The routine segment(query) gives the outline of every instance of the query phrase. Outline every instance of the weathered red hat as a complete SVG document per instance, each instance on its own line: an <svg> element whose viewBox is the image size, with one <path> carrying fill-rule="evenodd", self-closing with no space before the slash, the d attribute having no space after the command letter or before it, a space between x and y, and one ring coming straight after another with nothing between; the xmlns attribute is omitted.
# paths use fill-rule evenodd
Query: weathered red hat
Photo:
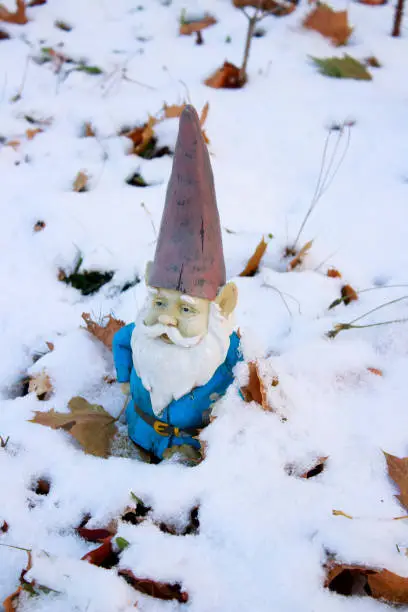
<svg viewBox="0 0 408 612"><path fill-rule="evenodd" d="M213 176L208 151L202 134L198 116L193 106L187 104L180 117L178 137L174 154L172 170L167 190L165 205L154 260L149 270L148 284L153 287L173 289L192 296L214 300L219 289L226 281L226 276L219 215L217 207Z"/></svg>

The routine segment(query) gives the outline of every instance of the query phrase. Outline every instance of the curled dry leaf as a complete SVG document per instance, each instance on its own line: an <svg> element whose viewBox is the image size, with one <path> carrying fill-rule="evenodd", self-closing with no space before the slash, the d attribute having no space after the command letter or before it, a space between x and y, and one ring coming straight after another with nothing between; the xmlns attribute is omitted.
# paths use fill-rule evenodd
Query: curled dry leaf
<svg viewBox="0 0 408 612"><path fill-rule="evenodd" d="M178 584L172 584L160 582L145 578L137 578L130 569L122 569L117 573L125 579L127 583L140 592L155 598L166 600L176 600L181 603L187 603L189 597L187 592L181 590L181 586Z"/></svg>
<svg viewBox="0 0 408 612"><path fill-rule="evenodd" d="M4 612L15 612L18 608L20 594L22 593L24 588L30 587L34 587L34 581L30 582L25 579L26 574L32 567L32 558L31 551L27 550L28 559L26 567L22 569L19 579L20 584L16 590L3 601L3 606Z"/></svg>
<svg viewBox="0 0 408 612"><path fill-rule="evenodd" d="M334 268L331 268L327 270L327 276L330 278L341 278L342 275L341 274L338 270Z"/></svg>
<svg viewBox="0 0 408 612"><path fill-rule="evenodd" d="M149 116L147 123L141 127L137 127L123 134L133 142L133 146L132 153L137 155L141 155L145 150L151 141L155 137L153 128L159 122L154 116Z"/></svg>
<svg viewBox="0 0 408 612"><path fill-rule="evenodd" d="M324 586L331 590L343 595L350 595L354 593L356 588L363 594L369 593L374 599L380 599L393 604L404 604L408 603L408 578L397 575L385 569L371 568L360 565L343 564L334 562L330 562L326 567L326 577Z"/></svg>
<svg viewBox="0 0 408 612"><path fill-rule="evenodd" d="M87 122L86 122L84 126L84 136L87 137L95 137L96 133L91 123Z"/></svg>
<svg viewBox="0 0 408 612"><path fill-rule="evenodd" d="M164 118L178 118L181 114L187 103L184 103L180 105L168 105L164 104L163 108ZM207 136L206 132L203 127L208 115L209 107L209 102L206 102L201 112L200 119L200 124L203 137L206 144L209 146L210 142Z"/></svg>
<svg viewBox="0 0 408 612"><path fill-rule="evenodd" d="M208 86L214 88L227 88L234 89L243 87L245 83L245 79L242 77L240 69L233 64L226 61L221 68L217 70L203 82Z"/></svg>
<svg viewBox="0 0 408 612"><path fill-rule="evenodd" d="M89 542L97 543L104 542L108 538L114 536L116 532L109 531L108 529L103 528L91 529L84 527L78 527L76 530L79 536L85 540Z"/></svg>
<svg viewBox="0 0 408 612"><path fill-rule="evenodd" d="M273 408L269 405L267 395L267 386L259 371L259 364L256 362L248 362L248 371L249 375L248 384L240 389L245 402L249 402L254 401L260 405L264 411L272 412ZM279 383L276 377L271 380L271 386L275 386Z"/></svg>
<svg viewBox="0 0 408 612"><path fill-rule="evenodd" d="M112 343L114 334L125 325L125 322L117 319L109 315L103 319L108 319L107 325L103 326L99 325L99 324L92 320L89 313L83 313L82 317L86 324L86 329L93 335L101 341L107 348L112 349Z"/></svg>
<svg viewBox="0 0 408 612"><path fill-rule="evenodd" d="M9 528L9 526L7 522L5 521L3 521L2 525L0 527L0 532L5 533L7 533Z"/></svg>
<svg viewBox="0 0 408 612"><path fill-rule="evenodd" d="M217 21L212 15L206 14L202 19L192 20L183 20L180 25L180 29L179 31L181 35L190 35L193 33L201 31L204 29L217 23Z"/></svg>
<svg viewBox="0 0 408 612"><path fill-rule="evenodd" d="M73 191L77 192L79 193L87 191L88 175L83 171L79 171L77 175L73 184Z"/></svg>
<svg viewBox="0 0 408 612"><path fill-rule="evenodd" d="M27 23L28 19L26 15L26 11L25 0L16 0L16 11L12 12L8 10L0 3L0 21L14 24L23 25Z"/></svg>
<svg viewBox="0 0 408 612"><path fill-rule="evenodd" d="M342 300L346 306L347 305L352 301L354 301L358 300L358 296L355 290L349 285L345 285L341 288L341 292Z"/></svg>
<svg viewBox="0 0 408 612"><path fill-rule="evenodd" d="M353 519L354 518L350 515L340 510L337 510L333 509L332 512L333 515L336 516L342 516L349 519Z"/></svg>
<svg viewBox="0 0 408 612"><path fill-rule="evenodd" d="M50 396L53 390L53 387L49 376L44 370L36 374L35 374L29 378L29 384L28 393L36 393L38 400L47 400Z"/></svg>
<svg viewBox="0 0 408 612"><path fill-rule="evenodd" d="M292 270L298 266L302 263L304 258L307 254L311 248L313 244L313 240L310 240L302 247L293 259L289 262L288 266L288 270Z"/></svg>
<svg viewBox="0 0 408 612"><path fill-rule="evenodd" d="M254 276L257 272L259 268L260 263L266 251L268 244L263 237L261 241L257 246L254 253L248 261L243 271L238 276L245 277L250 277Z"/></svg>
<svg viewBox="0 0 408 612"><path fill-rule="evenodd" d="M303 27L314 30L326 37L332 40L333 43L339 46L346 44L353 30L349 25L348 20L348 10L336 11L326 4L318 3L314 9L306 16L303 22Z"/></svg>
<svg viewBox="0 0 408 612"><path fill-rule="evenodd" d="M400 489L400 494L396 496L404 508L408 511L408 457L400 458L384 452L387 463L388 472L390 477Z"/></svg>
<svg viewBox="0 0 408 612"><path fill-rule="evenodd" d="M86 561L94 565L108 569L117 564L118 560L118 555L113 551L112 543L113 535L110 535L103 539L101 544L97 549L92 550L82 557L82 560Z"/></svg>
<svg viewBox="0 0 408 612"><path fill-rule="evenodd" d="M28 5L28 7L32 7L39 6L46 4L47 0L31 0Z"/></svg>
<svg viewBox="0 0 408 612"><path fill-rule="evenodd" d="M68 405L70 413L58 413L53 410L45 412L40 412L36 411L34 418L29 421L31 422L43 425L56 429L62 429L66 431L76 439L80 444L85 452L100 457L107 457L109 454L111 441L116 431L115 420L111 415L104 410L102 406L91 404L83 398L78 396L71 399Z"/></svg>

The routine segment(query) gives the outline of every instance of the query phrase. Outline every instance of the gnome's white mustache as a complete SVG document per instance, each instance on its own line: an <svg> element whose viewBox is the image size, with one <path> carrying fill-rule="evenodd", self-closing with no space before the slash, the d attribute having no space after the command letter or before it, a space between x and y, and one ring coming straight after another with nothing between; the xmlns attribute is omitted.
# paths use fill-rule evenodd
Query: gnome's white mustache
<svg viewBox="0 0 408 612"><path fill-rule="evenodd" d="M197 345L202 339L202 335L187 338L181 335L180 331L176 328L174 326L170 326L158 323L154 325L150 326L143 324L145 335L151 338L157 338L163 335L167 335L171 342L176 345L182 347L186 348L190 348Z"/></svg>

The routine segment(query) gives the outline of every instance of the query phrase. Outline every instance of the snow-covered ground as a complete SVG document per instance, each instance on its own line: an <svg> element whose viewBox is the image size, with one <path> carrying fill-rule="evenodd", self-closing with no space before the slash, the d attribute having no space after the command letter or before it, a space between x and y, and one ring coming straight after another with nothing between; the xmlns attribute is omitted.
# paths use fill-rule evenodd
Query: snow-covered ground
<svg viewBox="0 0 408 612"><path fill-rule="evenodd" d="M246 17L227 0L52 0L28 10L28 25L4 24L12 39L0 41L0 74L1 262L0 435L9 442L0 451L0 520L9 526L0 543L33 550L32 578L57 592L20 600L20 611L130 612L135 606L147 612L188 609L198 612L372 612L390 607L369 597L344 597L323 587L327 550L341 562L380 567L408 577L407 522L391 520L405 513L394 496L397 491L388 477L383 450L402 457L408 455L407 373L408 323L344 331L331 341L325 334L336 323L350 321L385 302L408 295L408 39L406 25L401 38L391 38L393 6L372 7L349 1L347 6L354 31L347 47L337 49L319 34L302 29L301 21L309 9L305 1L289 17L263 19L264 36L253 40L247 85L239 91L207 88L202 81L226 60L241 63L247 25ZM152 259L171 163L169 155L149 161L127 153L131 141L118 135L122 127L140 125L164 106L189 100L199 111L209 101L207 127L218 198L228 276L240 288L237 315L246 358L268 359L280 382L269 394L278 411L270 414L239 398L237 381L216 409L218 417L201 436L208 442L206 459L194 469L166 462L156 466L120 456L101 459L83 453L68 434L28 422L35 410L66 410L68 400L77 394L117 415L124 402L119 386L103 380L114 373L111 352L81 327L83 311L97 318L110 313L130 323L146 296L144 282L120 293L125 283L143 275L147 259ZM130 543L118 562L139 577L180 584L190 597L188 604L162 601L136 593L117 573L80 560L95 545L83 541L74 529L90 513L89 527L105 527L132 503L131 491L153 509L150 518L137 526L119 521L118 534ZM294 240L315 191L330 125L353 122L345 159L303 231L299 245L315 240L301 267L288 273L281 253ZM358 59L374 55L381 63L370 82L328 78L319 74L308 56L342 55L346 51ZM114 271L113 279L94 295L87 298L58 279L59 268L71 271L80 251L84 270ZM24 550L0 546L0 601L14 592L27 559ZM34 63L45 46L104 70L102 75L56 72L56 63ZM181 10L199 14L208 9L219 22L203 32L204 45L177 33ZM48 401L39 401L34 393L20 396L17 381L44 368L51 378L54 392ZM259 274L252 278L237 277L263 235L272 237ZM156 523L162 521L182 527L199 504L199 533L181 536L161 532ZM408 302L403 300L366 317L359 323L408 318ZM359 294L359 300L327 310L345 282L357 289L383 287ZM160 145L174 147L178 120L169 118L156 127ZM323 473L311 479L298 478L321 457L328 457ZM79 170L90 175L88 192L72 192L72 184ZM31 489L39 477L51 481L50 494L39 496ZM125 180L137 170L151 187L130 187ZM331 131L326 159L330 160L340 132ZM337 148L334 167L347 146L347 128ZM83 138L84 123L91 122L97 137ZM332 265L342 273L342 280L325 276ZM47 340L56 347L32 364L35 354L47 351ZM68 33L54 26L58 19L73 27ZM39 127L43 130L30 140L25 130ZM32 231L39 219L47 225L39 232ZM355 519L333 515L332 510L341 510ZM245 366L238 367L237 377L245 380ZM383 376L374 375L367 368L381 369Z"/></svg>

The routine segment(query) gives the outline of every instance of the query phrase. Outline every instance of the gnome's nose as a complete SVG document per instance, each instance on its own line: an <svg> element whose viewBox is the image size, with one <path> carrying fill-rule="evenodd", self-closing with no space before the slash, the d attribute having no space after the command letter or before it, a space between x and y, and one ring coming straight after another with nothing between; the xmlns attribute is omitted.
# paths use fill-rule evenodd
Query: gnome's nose
<svg viewBox="0 0 408 612"><path fill-rule="evenodd" d="M158 316L158 320L161 324L174 327L177 327L177 322L176 318L168 315L163 315L165 314Z"/></svg>

